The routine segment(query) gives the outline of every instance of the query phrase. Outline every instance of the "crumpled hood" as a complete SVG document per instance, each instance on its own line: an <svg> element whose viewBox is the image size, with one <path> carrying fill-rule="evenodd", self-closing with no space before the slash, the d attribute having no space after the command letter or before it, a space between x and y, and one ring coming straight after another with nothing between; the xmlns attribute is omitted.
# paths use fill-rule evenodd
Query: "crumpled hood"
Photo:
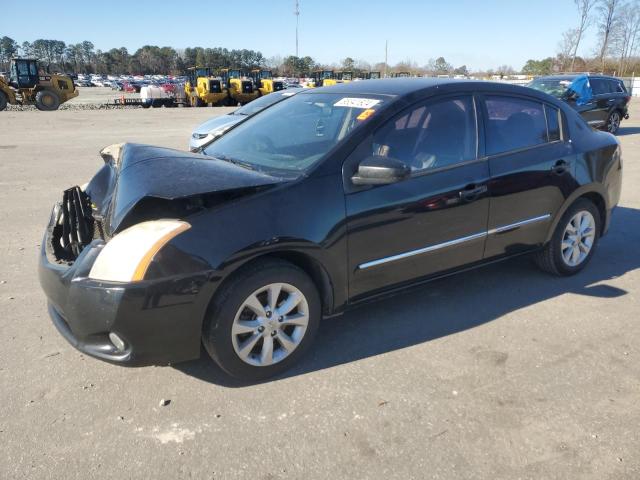
<svg viewBox="0 0 640 480"><path fill-rule="evenodd" d="M94 205L95 213L102 218L110 234L114 234L130 212L144 199L152 198L170 200L228 191L239 191L250 188L277 184L287 180L250 170L231 163L202 155L164 148L139 144L125 144L115 150L117 156L103 155L105 164L87 186L86 191Z"/></svg>

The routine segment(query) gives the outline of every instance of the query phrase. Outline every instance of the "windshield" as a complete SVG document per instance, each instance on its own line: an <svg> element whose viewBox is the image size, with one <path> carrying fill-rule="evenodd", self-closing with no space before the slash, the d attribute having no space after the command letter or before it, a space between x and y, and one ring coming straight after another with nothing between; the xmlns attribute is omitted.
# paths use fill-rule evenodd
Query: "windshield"
<svg viewBox="0 0 640 480"><path fill-rule="evenodd" d="M295 94L297 92L279 92L275 93L272 93L261 97L239 108L233 112L233 115L243 115L247 116L252 115L284 99Z"/></svg>
<svg viewBox="0 0 640 480"><path fill-rule="evenodd" d="M291 172L305 171L326 155L330 150L373 115L384 103L383 97L369 95L365 97L361 96L340 94L301 93L285 101L278 103L243 122L204 149L205 154L226 160L240 163L259 170L283 170Z"/></svg>
<svg viewBox="0 0 640 480"><path fill-rule="evenodd" d="M536 79L529 83L527 86L559 98L562 98L573 81L572 79L549 79L539 78L541 79Z"/></svg>

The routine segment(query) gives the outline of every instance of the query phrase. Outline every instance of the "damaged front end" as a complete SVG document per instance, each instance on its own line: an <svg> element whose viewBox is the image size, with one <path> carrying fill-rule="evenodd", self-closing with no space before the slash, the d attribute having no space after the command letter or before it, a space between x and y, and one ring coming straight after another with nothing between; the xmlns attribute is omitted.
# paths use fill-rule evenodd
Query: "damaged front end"
<svg viewBox="0 0 640 480"><path fill-rule="evenodd" d="M105 163L87 185L83 188L77 186L64 190L62 200L54 208L49 226L47 251L55 262L61 264L72 264L86 247L94 241L107 242L120 232L141 222L164 219L183 219L201 211L219 206L230 201L260 191L285 180L254 171L220 160L191 153L144 145L130 144L117 144L105 148L100 153Z"/></svg>
<svg viewBox="0 0 640 480"><path fill-rule="evenodd" d="M78 256L84 248L97 238L104 238L103 229L101 223L96 221L92 215L91 202L89 197L80 187L76 186L63 191L63 200L54 206L52 217L49 227L49 242L47 246L55 259L62 263L72 263Z"/></svg>

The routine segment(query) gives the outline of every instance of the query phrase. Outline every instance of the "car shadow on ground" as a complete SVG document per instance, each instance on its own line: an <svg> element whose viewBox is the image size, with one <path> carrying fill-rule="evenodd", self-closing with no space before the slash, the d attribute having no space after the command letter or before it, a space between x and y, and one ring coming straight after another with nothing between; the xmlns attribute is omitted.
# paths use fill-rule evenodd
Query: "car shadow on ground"
<svg viewBox="0 0 640 480"><path fill-rule="evenodd" d="M401 349L466 330L497 319L509 313L564 294L573 294L603 298L614 298L626 295L626 291L605 283L640 267L640 210L618 207L614 213L609 233L601 241L590 264L578 275L566 278L553 277L537 269L529 257L520 257L435 281L389 298L364 305L339 317L323 321L311 352L294 368L268 382L316 371ZM176 364L174 368L204 381L231 388L245 387L251 384L230 379L214 364L203 349L200 360Z"/></svg>
<svg viewBox="0 0 640 480"><path fill-rule="evenodd" d="M620 127L618 131L616 132L616 136L624 136L636 134L640 134L640 127Z"/></svg>

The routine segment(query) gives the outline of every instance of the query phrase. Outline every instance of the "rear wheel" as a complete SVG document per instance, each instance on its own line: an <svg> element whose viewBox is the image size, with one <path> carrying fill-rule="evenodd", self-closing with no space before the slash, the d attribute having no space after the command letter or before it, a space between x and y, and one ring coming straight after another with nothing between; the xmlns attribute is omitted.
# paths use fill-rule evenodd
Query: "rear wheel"
<svg viewBox="0 0 640 480"><path fill-rule="evenodd" d="M616 134L620 126L621 121L621 117L620 112L616 111L612 111L609 116L606 125L607 130L609 133Z"/></svg>
<svg viewBox="0 0 640 480"><path fill-rule="evenodd" d="M57 110L60 104L60 100L57 94L49 90L42 90L36 93L35 102L37 108L42 111L52 111Z"/></svg>
<svg viewBox="0 0 640 480"><path fill-rule="evenodd" d="M2 111L6 109L8 101L7 98L6 94L4 92L0 91L0 111Z"/></svg>
<svg viewBox="0 0 640 480"><path fill-rule="evenodd" d="M555 275L566 276L575 274L582 270L591 259L596 249L601 229L601 219L597 207L589 200L582 198L576 201L565 213L557 226L553 236L545 248L536 254L535 260L540 268Z"/></svg>
<svg viewBox="0 0 640 480"><path fill-rule="evenodd" d="M315 285L306 273L290 263L277 260L270 260L257 263L236 273L222 288L210 306L203 332L203 342L207 351L220 367L232 376L251 381L261 380L275 375L289 368L296 363L310 346L316 333L321 315L321 302Z"/></svg>

